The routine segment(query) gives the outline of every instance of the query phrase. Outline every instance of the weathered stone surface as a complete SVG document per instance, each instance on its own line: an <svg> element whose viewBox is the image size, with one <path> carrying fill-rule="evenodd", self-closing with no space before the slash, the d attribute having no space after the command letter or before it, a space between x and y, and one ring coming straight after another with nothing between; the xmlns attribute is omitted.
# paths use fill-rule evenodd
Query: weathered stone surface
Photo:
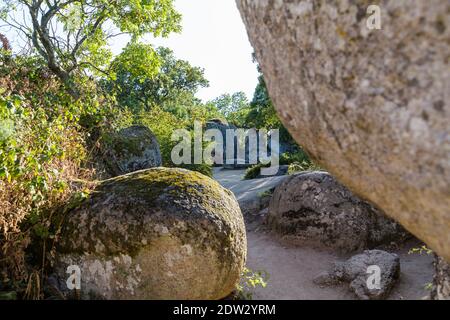
<svg viewBox="0 0 450 320"><path fill-rule="evenodd" d="M233 194L213 180L196 172L180 169L160 168L139 171L104 181L96 189L89 198L65 217L60 238L57 243L57 260L55 270L61 279L67 279L66 268L70 265L78 265L81 269L81 297L85 299L93 298L108 299L220 299L230 294L239 280L246 258L246 238L243 218L237 202Z"/></svg>
<svg viewBox="0 0 450 320"><path fill-rule="evenodd" d="M335 249L341 252L352 252L356 250L371 248L381 244L388 244L392 241L402 240L408 236L401 226L368 203L363 201L355 196L345 187L339 183L328 173L319 171L299 173L286 178L275 190L270 202L267 220L269 227L280 234L286 239L301 245L309 245Z"/></svg>
<svg viewBox="0 0 450 320"><path fill-rule="evenodd" d="M366 25L366 10L370 2L363 0L320 0L316 1L306 0L236 0L267 84L268 90L282 121L293 136L321 167L325 168L356 193L370 200L427 244L440 255L450 261L450 106L450 75L449 68L450 42L450 1L444 0L380 1L382 30L369 30Z"/></svg>
<svg viewBox="0 0 450 320"><path fill-rule="evenodd" d="M349 284L351 290L356 294L358 298L365 300L369 299L374 300L382 299L386 298L393 287L396 283L400 275L400 262L399 258L396 254L390 253L380 250L367 250L362 253L354 256L342 263L336 263L330 272L324 272L319 275L312 281L318 285L325 286L335 285L344 282ZM368 269L374 266L378 267L380 272L380 282L378 287L375 279L370 278L374 273L374 269Z"/></svg>
<svg viewBox="0 0 450 320"><path fill-rule="evenodd" d="M123 174L139 170L162 166L162 161L159 144L156 138L147 126L133 126L123 129L113 136L108 146L107 154L109 158L108 163L111 170L115 175Z"/></svg>
<svg viewBox="0 0 450 320"><path fill-rule="evenodd" d="M450 300L450 264L446 262L443 258L436 256L434 263L435 272L433 280L433 285L431 294L431 298L435 300Z"/></svg>

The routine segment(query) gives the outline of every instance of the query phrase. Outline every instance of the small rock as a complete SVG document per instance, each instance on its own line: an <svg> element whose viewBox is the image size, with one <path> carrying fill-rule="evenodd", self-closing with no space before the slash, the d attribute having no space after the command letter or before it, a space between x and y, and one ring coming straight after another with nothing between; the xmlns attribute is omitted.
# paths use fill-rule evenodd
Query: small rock
<svg viewBox="0 0 450 320"><path fill-rule="evenodd" d="M398 255L380 250L367 250L360 254L356 255L344 262L335 263L334 268L329 272L324 272L318 275L313 281L316 285L332 285L341 282L349 283L350 289L356 294L358 298L365 300L377 300L386 298L397 281L400 275L400 261ZM375 275L377 267L380 272L379 284L377 283Z"/></svg>
<svg viewBox="0 0 450 320"><path fill-rule="evenodd" d="M322 272L313 279L313 283L314 283L319 286L323 287L324 286L331 286L335 285L339 283L339 280L332 274L328 272L324 271L325 272Z"/></svg>

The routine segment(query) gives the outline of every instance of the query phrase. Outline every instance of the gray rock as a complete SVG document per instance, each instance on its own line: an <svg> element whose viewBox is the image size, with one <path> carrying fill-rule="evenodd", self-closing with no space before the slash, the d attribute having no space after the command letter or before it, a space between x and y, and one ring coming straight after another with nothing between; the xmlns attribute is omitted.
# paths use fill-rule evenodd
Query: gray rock
<svg viewBox="0 0 450 320"><path fill-rule="evenodd" d="M450 41L450 2L446 0L379 1L381 13L381 30L370 30L367 26L367 8L372 2L364 0L284 0L270 1L236 0L267 85L268 91L281 120L293 137L321 167L326 169L354 192L375 204L423 241L436 252L450 263L450 74L449 69Z"/></svg>
<svg viewBox="0 0 450 320"><path fill-rule="evenodd" d="M133 172L139 170L162 166L162 161L159 144L155 136L147 126L132 126L121 130L117 134L113 135L107 145L108 164L113 174L118 175Z"/></svg>
<svg viewBox="0 0 450 320"><path fill-rule="evenodd" d="M342 263L336 263L333 269L329 272L324 272L318 275L312 282L322 286L326 286L333 285L344 282L349 284L350 289L356 294L358 298L366 300L370 299L375 300L386 298L397 281L400 275L400 262L399 258L396 254L390 253L380 250L367 250L362 253L354 256ZM379 285L375 286L377 283L370 278L374 273L369 267L374 267L379 268L380 272Z"/></svg>
<svg viewBox="0 0 450 320"><path fill-rule="evenodd" d="M62 218L62 228L56 250L55 272L64 283L68 276L65 271L69 265L77 265L81 270L81 299L221 299L230 294L238 283L246 258L246 236L243 218L234 195L215 181L199 173L182 169L172 169L159 167L135 172L104 181L95 190L90 197ZM60 290L68 292L67 287Z"/></svg>
<svg viewBox="0 0 450 320"><path fill-rule="evenodd" d="M334 249L343 253L375 247L382 244L388 244L393 241L400 241L405 239L408 235L401 226L386 216L370 204L358 198L326 172L317 171L300 173L287 177L275 190L270 202L267 223L272 230L280 234L286 239L300 245L309 245Z"/></svg>
<svg viewBox="0 0 450 320"><path fill-rule="evenodd" d="M431 298L435 300L450 300L450 264L445 261L442 257L435 256L434 266L435 268L435 272L433 280L433 285L431 294Z"/></svg>

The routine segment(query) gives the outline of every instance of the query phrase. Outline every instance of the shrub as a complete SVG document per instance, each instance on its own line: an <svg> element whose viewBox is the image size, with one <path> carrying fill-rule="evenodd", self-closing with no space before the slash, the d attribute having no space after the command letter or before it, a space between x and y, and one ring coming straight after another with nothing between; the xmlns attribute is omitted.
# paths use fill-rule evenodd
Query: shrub
<svg viewBox="0 0 450 320"><path fill-rule="evenodd" d="M252 290L258 287L265 288L269 279L269 273L263 270L254 271L246 267L245 267L242 273L240 282L237 286L235 300L252 300L253 296Z"/></svg>
<svg viewBox="0 0 450 320"><path fill-rule="evenodd" d="M244 178L245 180L254 179L259 177L261 173L261 168L268 167L270 166L270 163L266 164L258 163L248 168L245 173Z"/></svg>
<svg viewBox="0 0 450 320"><path fill-rule="evenodd" d="M25 263L25 250L32 239L37 239L33 244L39 246L43 244L54 236L50 231L50 218L53 212L69 198L71 193L80 186L74 180L86 174L80 169L80 165L86 155L83 142L83 137L76 123L65 113L49 116L45 109L40 106L30 107L21 95L0 95L0 241L3 257L0 261L0 269L3 285L10 282L16 284L27 281L29 275Z"/></svg>
<svg viewBox="0 0 450 320"><path fill-rule="evenodd" d="M178 141L172 141L171 138L173 132L178 129L191 129L193 119L189 120L181 120L179 119L171 113L165 111L158 107L154 107L151 111L140 113L136 121L139 124L146 125L155 135L159 143L163 162L163 166L170 167L179 167L194 171L197 171L212 178L212 166L206 163L196 164L187 164L175 165L171 159L171 151L178 143ZM196 120L201 120L200 118Z"/></svg>
<svg viewBox="0 0 450 320"><path fill-rule="evenodd" d="M292 153L284 153L280 155L280 165L288 165L295 162L300 163L307 162L311 162L310 158L309 157L303 149L299 148L298 152Z"/></svg>
<svg viewBox="0 0 450 320"><path fill-rule="evenodd" d="M171 141L172 133L177 129L181 129L187 127L187 122L178 119L177 117L170 113L165 111L158 107L154 107L151 111L145 112L141 112L137 117L136 123L147 126L155 135L160 145L163 166L173 167L173 164L171 160L171 152L173 148L177 143L176 141Z"/></svg>

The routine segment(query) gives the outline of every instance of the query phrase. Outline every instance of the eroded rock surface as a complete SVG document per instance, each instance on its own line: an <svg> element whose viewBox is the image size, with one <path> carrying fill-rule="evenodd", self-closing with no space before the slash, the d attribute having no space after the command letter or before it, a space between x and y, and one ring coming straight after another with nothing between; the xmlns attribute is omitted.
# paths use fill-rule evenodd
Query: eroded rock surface
<svg viewBox="0 0 450 320"><path fill-rule="evenodd" d="M368 203L358 198L326 172L316 171L296 174L286 178L281 184L277 186L270 201L267 221L270 228L296 244L330 248L343 252L351 252L357 250L371 248L381 244L388 244L392 241L404 240L407 236L407 232L397 223L386 216L380 211Z"/></svg>
<svg viewBox="0 0 450 320"><path fill-rule="evenodd" d="M237 202L233 194L213 180L196 172L181 169L153 168L132 173L104 181L95 190L82 204L67 214L62 225L62 231L57 244L57 259L55 269L60 279L67 280L66 267L77 264L81 270L81 298L86 299L221 299L230 294L239 280L246 258L246 238L243 218Z"/></svg>
<svg viewBox="0 0 450 320"><path fill-rule="evenodd" d="M446 262L443 258L436 256L434 263L435 272L433 282L433 286L431 294L431 298L435 300L450 300L450 264Z"/></svg>
<svg viewBox="0 0 450 320"><path fill-rule="evenodd" d="M348 283L351 290L355 293L358 298L365 300L377 300L386 298L399 278L400 274L400 261L398 255L380 250L367 250L362 253L354 256L342 263L336 263L331 271L323 273L316 277L313 282L319 285L325 286L337 284L343 282ZM379 272L379 283L375 276L375 272Z"/></svg>
<svg viewBox="0 0 450 320"><path fill-rule="evenodd" d="M444 0L380 1L382 30L368 30L366 9L370 3L364 0L288 0L236 0L267 84L269 93L282 121L292 135L321 167L325 168L354 192L370 200L427 244L441 256L450 261L450 83L449 61L450 51L450 1Z"/></svg>

